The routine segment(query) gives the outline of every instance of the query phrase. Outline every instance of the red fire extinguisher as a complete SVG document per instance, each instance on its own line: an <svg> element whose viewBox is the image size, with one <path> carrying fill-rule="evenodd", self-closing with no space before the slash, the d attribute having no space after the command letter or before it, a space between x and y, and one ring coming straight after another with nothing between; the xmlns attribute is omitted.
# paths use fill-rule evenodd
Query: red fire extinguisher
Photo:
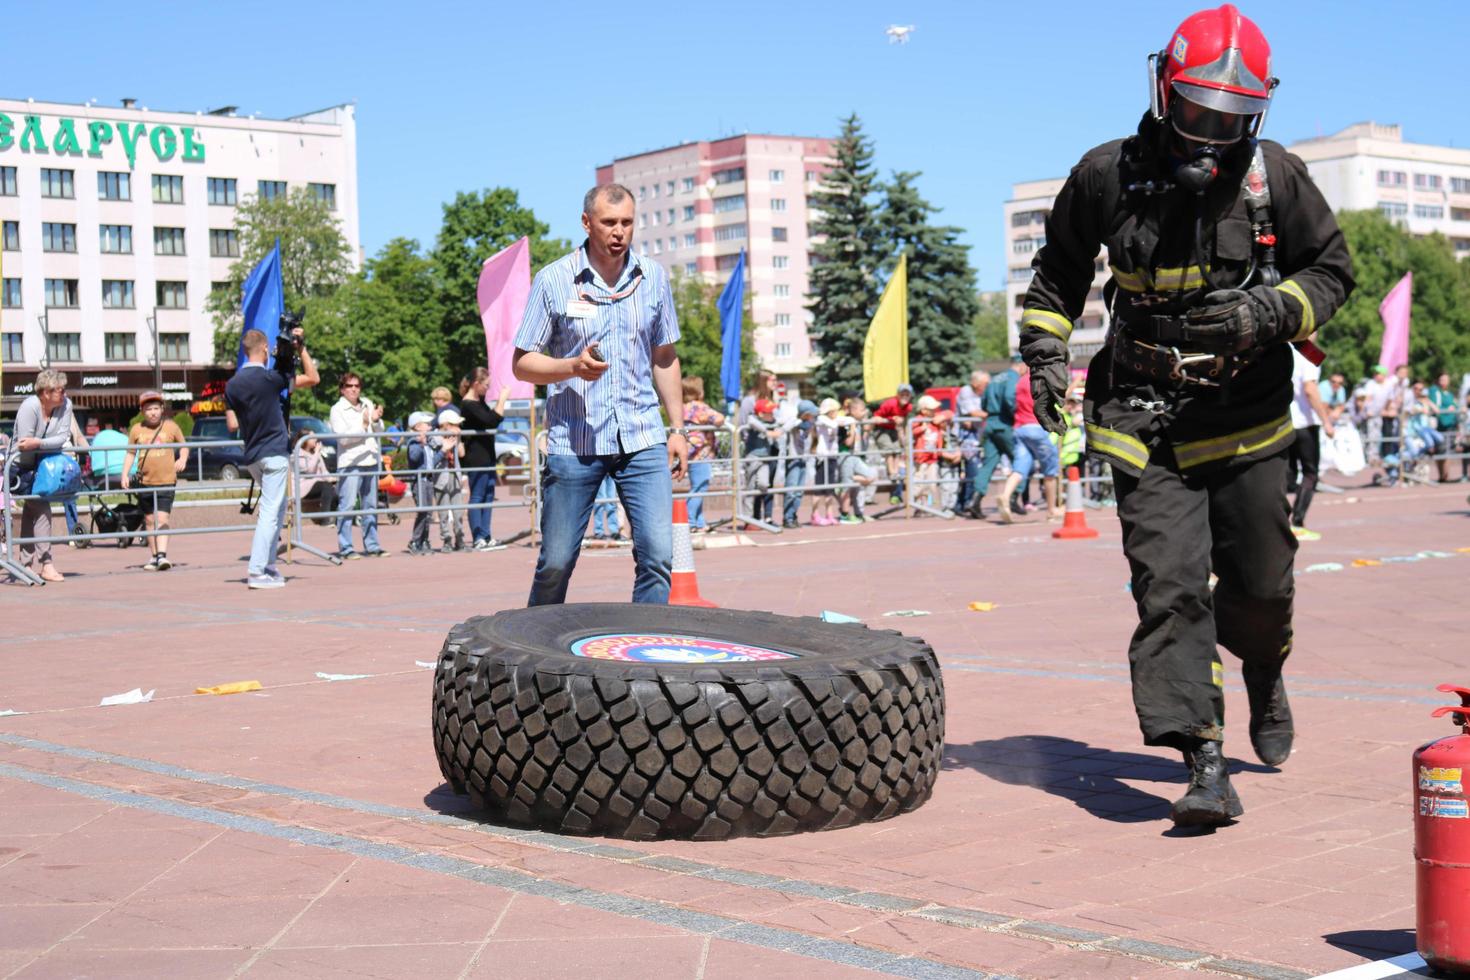
<svg viewBox="0 0 1470 980"><path fill-rule="evenodd" d="M1470 769L1470 688L1441 684L1436 690L1459 695L1462 705L1435 708L1433 718L1452 713L1454 723L1461 726L1462 734L1438 739L1421 746L1413 756L1415 796L1416 919L1418 952L1430 967L1447 972L1470 972L1470 801L1465 790Z"/></svg>

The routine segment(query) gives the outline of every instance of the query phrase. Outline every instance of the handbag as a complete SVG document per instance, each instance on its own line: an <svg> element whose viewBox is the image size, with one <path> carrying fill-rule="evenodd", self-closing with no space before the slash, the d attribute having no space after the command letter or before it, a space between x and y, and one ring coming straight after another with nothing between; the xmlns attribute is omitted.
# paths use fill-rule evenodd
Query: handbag
<svg viewBox="0 0 1470 980"><path fill-rule="evenodd" d="M62 453L56 453L42 458L36 467L30 492L34 495L46 500L55 500L75 497L81 489L81 468L75 457Z"/></svg>

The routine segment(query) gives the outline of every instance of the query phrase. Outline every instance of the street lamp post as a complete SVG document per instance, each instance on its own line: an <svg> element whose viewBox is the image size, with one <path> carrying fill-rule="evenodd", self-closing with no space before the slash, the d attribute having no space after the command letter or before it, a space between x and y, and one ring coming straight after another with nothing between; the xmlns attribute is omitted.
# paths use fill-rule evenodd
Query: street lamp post
<svg viewBox="0 0 1470 980"><path fill-rule="evenodd" d="M40 365L42 369L47 369L50 365L50 354L49 341L48 318L48 314L42 314L37 317L42 334L43 342L40 359Z"/></svg>
<svg viewBox="0 0 1470 980"><path fill-rule="evenodd" d="M157 309L155 305L152 315L144 320L149 325L152 341L152 366L154 370L154 390L162 392L162 365L161 353L159 349L159 339L157 317Z"/></svg>

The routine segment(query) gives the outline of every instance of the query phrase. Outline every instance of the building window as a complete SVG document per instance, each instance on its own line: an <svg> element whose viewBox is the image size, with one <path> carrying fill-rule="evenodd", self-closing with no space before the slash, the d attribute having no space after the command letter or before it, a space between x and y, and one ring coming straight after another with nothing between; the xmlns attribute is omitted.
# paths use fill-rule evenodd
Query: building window
<svg viewBox="0 0 1470 980"><path fill-rule="evenodd" d="M778 298L789 298L790 294L790 286L787 284L775 284L773 287L773 297Z"/></svg>
<svg viewBox="0 0 1470 980"><path fill-rule="evenodd" d="M44 222L42 226L42 233L43 251L50 252L76 252L76 224Z"/></svg>
<svg viewBox="0 0 1470 980"><path fill-rule="evenodd" d="M792 345L788 342L781 342L774 345L774 356L778 358L789 358L792 354Z"/></svg>
<svg viewBox="0 0 1470 980"><path fill-rule="evenodd" d="M7 308L18 308L22 307L21 294L21 280L17 278L4 278L3 283L3 289L0 289L0 306ZM7 360L11 359L7 356Z"/></svg>
<svg viewBox="0 0 1470 980"><path fill-rule="evenodd" d="M716 198L713 203L713 208L714 212L719 213L729 212L744 209L746 205L745 195L739 194L720 198Z"/></svg>
<svg viewBox="0 0 1470 980"><path fill-rule="evenodd" d="M70 170L43 168L41 172L41 185L42 197L51 198L74 198L74 172Z"/></svg>
<svg viewBox="0 0 1470 980"><path fill-rule="evenodd" d="M787 201L783 198L772 198L770 203L772 212L785 212L787 209Z"/></svg>
<svg viewBox="0 0 1470 980"><path fill-rule="evenodd" d="M0 167L0 196L18 196L17 184L16 168L12 166Z"/></svg>
<svg viewBox="0 0 1470 980"><path fill-rule="evenodd" d="M238 232L233 229L210 229L210 256L215 257L238 257L240 253L239 249Z"/></svg>
<svg viewBox="0 0 1470 980"><path fill-rule="evenodd" d="M784 170L778 169L773 169L769 171L769 179L771 183L775 184L784 183Z"/></svg>
<svg viewBox="0 0 1470 980"><path fill-rule="evenodd" d="M258 197L262 200L272 200L285 197L287 193L287 181L261 180L258 183Z"/></svg>
<svg viewBox="0 0 1470 980"><path fill-rule="evenodd" d="M183 309L187 307L187 283L179 281L158 281L156 285L156 305L161 308Z"/></svg>
<svg viewBox="0 0 1470 980"><path fill-rule="evenodd" d="M137 360L136 347L136 335L132 333L124 333L106 332L105 337L105 356L107 361L121 361L132 362Z"/></svg>
<svg viewBox="0 0 1470 980"><path fill-rule="evenodd" d="M336 210L336 185L325 183L308 183L308 189L312 196L327 205L329 209Z"/></svg>
<svg viewBox="0 0 1470 980"><path fill-rule="evenodd" d="M8 363L19 363L23 361L23 335L19 333L4 333L3 338L3 360Z"/></svg>
<svg viewBox="0 0 1470 980"><path fill-rule="evenodd" d="M100 252L107 254L129 254L133 253L132 238L132 227L128 225L100 225L99 232Z"/></svg>
<svg viewBox="0 0 1470 980"><path fill-rule="evenodd" d="M695 185L695 179L691 177L684 177L681 182L681 188L682 192L687 193L693 192Z"/></svg>
<svg viewBox="0 0 1470 980"><path fill-rule="evenodd" d="M743 181L745 178L745 171L743 167L736 167L715 171L712 176L714 181L717 185Z"/></svg>
<svg viewBox="0 0 1470 980"><path fill-rule="evenodd" d="M742 240L746 238L747 234L747 230L744 224L722 226L717 228L716 227L714 237L716 241L727 241Z"/></svg>
<svg viewBox="0 0 1470 980"><path fill-rule="evenodd" d="M1407 178L1407 174L1402 171L1380 170L1377 173L1377 181L1379 186L1397 187L1405 185Z"/></svg>
<svg viewBox="0 0 1470 980"><path fill-rule="evenodd" d="M686 233L684 236L684 247L694 247L697 243L697 236L693 233Z"/></svg>
<svg viewBox="0 0 1470 980"><path fill-rule="evenodd" d="M689 275L694 275L697 271L697 263L693 262L687 262L684 267L685 273Z"/></svg>
<svg viewBox="0 0 1470 980"><path fill-rule="evenodd" d="M1414 204L1413 209L1414 217L1418 218L1438 220L1443 219L1445 215L1445 208L1441 205Z"/></svg>
<svg viewBox="0 0 1470 980"><path fill-rule="evenodd" d="M773 242L784 242L788 241L788 231L786 227L776 226L771 229Z"/></svg>
<svg viewBox="0 0 1470 980"><path fill-rule="evenodd" d="M790 326L791 320L791 315L788 313L778 313L774 315L773 322L774 326Z"/></svg>
<svg viewBox="0 0 1470 980"><path fill-rule="evenodd" d="M1458 177L1450 177L1450 188L1452 193L1461 194L1470 194L1470 178ZM13 180L13 168L9 168L12 170L12 182ZM13 189L10 193L14 193Z"/></svg>
<svg viewBox="0 0 1470 980"><path fill-rule="evenodd" d="M55 362L81 362L81 341L80 334L74 332L60 333L52 332L47 335L47 350L49 360Z"/></svg>
<svg viewBox="0 0 1470 980"><path fill-rule="evenodd" d="M776 255L772 257L772 266L776 269L786 269L789 265L789 257L784 255Z"/></svg>
<svg viewBox="0 0 1470 980"><path fill-rule="evenodd" d="M820 181L820 172L813 170L807 170L804 175L804 179L806 183L814 183Z"/></svg>
<svg viewBox="0 0 1470 980"><path fill-rule="evenodd" d="M121 201L131 201L130 174L122 172L99 172L97 176L98 182L98 196L100 200Z"/></svg>
<svg viewBox="0 0 1470 980"><path fill-rule="evenodd" d="M715 266L717 271L726 271L734 269L737 265L739 261L739 253L716 256Z"/></svg>
<svg viewBox="0 0 1470 980"><path fill-rule="evenodd" d="M675 222L675 209L671 208L667 210L667 223L671 225Z"/></svg>
<svg viewBox="0 0 1470 980"><path fill-rule="evenodd" d="M663 250L663 238L655 239L653 250L653 255L661 254Z"/></svg>
<svg viewBox="0 0 1470 980"><path fill-rule="evenodd" d="M690 221L695 219L696 211L694 206L685 206L683 209L683 221Z"/></svg>
<svg viewBox="0 0 1470 980"><path fill-rule="evenodd" d="M1414 173L1414 186L1416 189L1431 190L1440 190L1442 187L1442 177L1437 174L1430 174Z"/></svg>
<svg viewBox="0 0 1470 980"><path fill-rule="evenodd" d="M1379 202L1378 207L1381 213L1391 220L1402 219L1407 217L1408 213L1408 204L1401 202Z"/></svg>
<svg viewBox="0 0 1470 980"><path fill-rule="evenodd" d="M18 221L5 220L0 226L3 231L3 250L8 251L20 251L20 244L19 225Z"/></svg>
<svg viewBox="0 0 1470 980"><path fill-rule="evenodd" d="M207 196L209 205L232 206L237 204L237 180L233 178L216 178L212 177L207 179Z"/></svg>
<svg viewBox="0 0 1470 980"><path fill-rule="evenodd" d="M1037 246L1037 240L1030 238L1021 238L1016 240L1012 244L1012 250L1014 254L1028 254L1036 250Z"/></svg>
<svg viewBox="0 0 1470 980"><path fill-rule="evenodd" d="M660 226L662 219L662 213L659 209L652 212L652 224L655 226Z"/></svg>
<svg viewBox="0 0 1470 980"><path fill-rule="evenodd" d="M667 196L673 196L675 192L675 182L671 180L666 182L666 192Z"/></svg>
<svg viewBox="0 0 1470 980"><path fill-rule="evenodd" d="M641 230L647 227L648 222L646 213L641 213L638 218L638 228Z"/></svg>
<svg viewBox="0 0 1470 980"><path fill-rule="evenodd" d="M1019 268L1012 268L1008 270L1008 277L1011 282L1028 282L1033 278L1034 272L1032 268L1028 266Z"/></svg>
<svg viewBox="0 0 1470 980"><path fill-rule="evenodd" d="M646 186L639 186L638 199L641 201L645 200L647 196L647 190Z"/></svg>
<svg viewBox="0 0 1470 980"><path fill-rule="evenodd" d="M45 279L45 305L49 308L78 308L78 281L74 279Z"/></svg>
<svg viewBox="0 0 1470 980"><path fill-rule="evenodd" d="M1012 227L1025 227L1037 223L1043 223L1049 215L1048 211L1040 209L1014 212L1011 218Z"/></svg>
<svg viewBox="0 0 1470 980"><path fill-rule="evenodd" d="M158 336L159 360L167 362L185 362L190 361L189 333L160 333Z"/></svg>
<svg viewBox="0 0 1470 980"><path fill-rule="evenodd" d="M1470 221L1470 208L1460 208L1456 207L1451 209L1451 218L1455 221Z"/></svg>
<svg viewBox="0 0 1470 980"><path fill-rule="evenodd" d="M661 193L660 186L656 181L653 185L652 195L655 199L659 197Z"/></svg>
<svg viewBox="0 0 1470 980"><path fill-rule="evenodd" d="M152 199L154 203L179 204L184 203L183 177L179 175L153 175L151 179L152 185Z"/></svg>
<svg viewBox="0 0 1470 980"><path fill-rule="evenodd" d="M155 254L163 256L182 256L186 254L185 245L185 232L184 228L162 227L155 227L154 232L154 238Z"/></svg>
<svg viewBox="0 0 1470 980"><path fill-rule="evenodd" d="M102 304L104 309L131 309L135 307L134 284L133 280L102 280Z"/></svg>

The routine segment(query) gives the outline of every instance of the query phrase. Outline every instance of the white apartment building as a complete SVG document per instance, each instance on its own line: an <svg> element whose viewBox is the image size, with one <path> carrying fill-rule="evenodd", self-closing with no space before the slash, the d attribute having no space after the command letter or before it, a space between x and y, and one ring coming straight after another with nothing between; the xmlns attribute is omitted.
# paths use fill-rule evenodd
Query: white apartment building
<svg viewBox="0 0 1470 980"><path fill-rule="evenodd" d="M1376 208L1417 236L1438 232L1448 237L1458 259L1470 258L1470 149L1404 142L1400 125L1359 122L1331 135L1297 141L1288 148L1306 163L1310 174L1334 210L1366 210Z"/></svg>
<svg viewBox="0 0 1470 980"><path fill-rule="evenodd" d="M1334 211L1378 209L1417 236L1440 232L1449 239L1458 259L1470 258L1470 149L1403 142L1401 126L1362 122L1331 135L1298 141L1287 147L1305 162L1312 178ZM1011 345L1016 344L1025 292L1032 276L1031 259L1045 242L1044 221L1064 181L1063 177L1013 184L1012 199L1003 205L1007 263L1006 291ZM1105 251L1099 254L1094 281L1081 319L1076 323L1071 348L1080 364L1098 350L1107 329L1101 288L1108 278Z"/></svg>
<svg viewBox="0 0 1470 980"><path fill-rule="evenodd" d="M807 331L812 317L806 308L811 245L809 197L834 161L830 139L760 135L742 135L719 140L694 142L619 159L597 168L597 184L620 183L637 197L635 247L673 272L700 276L724 284L743 249L746 253L746 278L755 325L754 346L762 364L784 378L804 375L821 360L813 352Z"/></svg>
<svg viewBox="0 0 1470 980"><path fill-rule="evenodd" d="M0 407L11 412L32 389L35 372L48 365L68 372L72 401L80 408L132 415L139 392L159 381L176 408L192 403L203 387L223 375L213 364L213 324L205 304L240 254L234 219L237 205L253 195L280 195L295 187L306 187L335 208L355 263L360 256L354 107L345 105L280 120L238 116L232 106L207 112L160 112L124 99L121 108L0 99L0 279L0 352L5 362Z"/></svg>

